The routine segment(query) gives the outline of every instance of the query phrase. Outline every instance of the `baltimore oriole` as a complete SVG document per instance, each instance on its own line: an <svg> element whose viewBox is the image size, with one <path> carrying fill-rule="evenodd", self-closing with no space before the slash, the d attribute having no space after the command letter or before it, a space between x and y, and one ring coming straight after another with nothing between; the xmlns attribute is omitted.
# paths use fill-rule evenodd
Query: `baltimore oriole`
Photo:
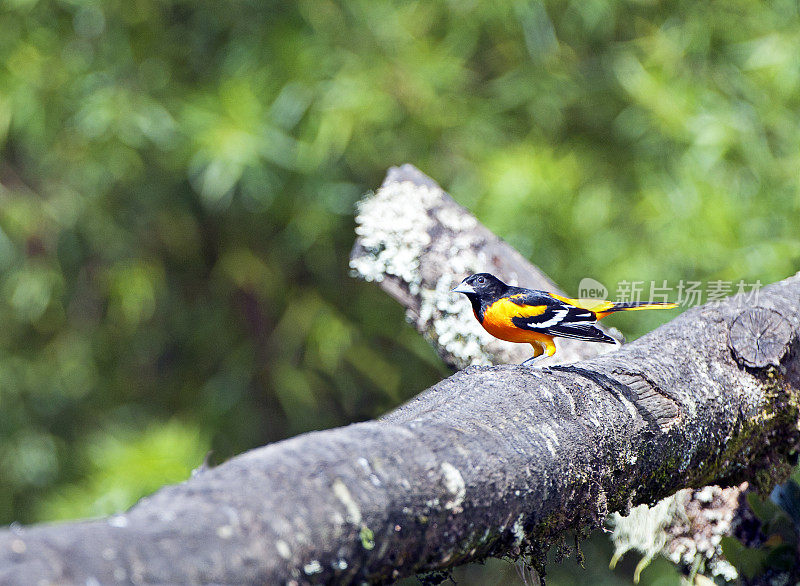
<svg viewBox="0 0 800 586"><path fill-rule="evenodd" d="M465 294L469 298L476 318L487 332L500 339L520 343L531 343L535 355L524 364L544 354L551 356L557 351L552 338L562 337L595 342L618 343L614 339L595 326L596 322L611 313L621 311L676 308L677 304L665 302L617 302L594 299L573 299L539 290L510 286L489 273L478 273L467 277L452 291Z"/></svg>

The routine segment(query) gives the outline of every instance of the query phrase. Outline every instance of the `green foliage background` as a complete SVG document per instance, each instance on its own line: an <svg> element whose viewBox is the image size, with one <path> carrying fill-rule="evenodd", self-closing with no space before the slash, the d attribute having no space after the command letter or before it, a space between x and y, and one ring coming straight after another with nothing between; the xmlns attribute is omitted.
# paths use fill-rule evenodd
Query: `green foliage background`
<svg viewBox="0 0 800 586"><path fill-rule="evenodd" d="M110 513L167 482L182 480L213 448L217 460L294 434L372 417L398 404L447 373L424 342L403 322L402 311L373 286L350 280L346 261L353 238L353 205L361 194L379 184L387 166L404 162L417 164L572 294L584 275L612 285L622 280L775 281L800 268L800 59L800 19L796 2L607 1L603 0L479 2L465 1L304 0L300 2L139 0L7 0L0 8L0 451L0 521L40 521ZM615 324L632 337L652 328L665 316L645 313L619 317Z"/></svg>

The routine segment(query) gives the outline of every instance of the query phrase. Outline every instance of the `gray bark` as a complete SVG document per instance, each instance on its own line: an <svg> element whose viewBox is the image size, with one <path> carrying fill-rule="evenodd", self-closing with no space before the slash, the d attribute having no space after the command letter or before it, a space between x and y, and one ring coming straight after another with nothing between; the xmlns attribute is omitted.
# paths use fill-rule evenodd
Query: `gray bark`
<svg viewBox="0 0 800 586"><path fill-rule="evenodd" d="M610 511L626 511L633 504L654 502L680 488L751 481L767 488L789 473L788 457L799 445L797 396L800 390L800 275L763 289L756 309L736 299L691 310L620 350L575 364L531 369L516 365L472 366L444 380L380 420L304 435L248 452L216 468L203 470L182 484L164 488L120 516L83 522L0 531L0 584L104 583L241 583L262 584L387 581L418 572L445 568L490 556L512 556L537 551L566 532L598 526Z"/></svg>

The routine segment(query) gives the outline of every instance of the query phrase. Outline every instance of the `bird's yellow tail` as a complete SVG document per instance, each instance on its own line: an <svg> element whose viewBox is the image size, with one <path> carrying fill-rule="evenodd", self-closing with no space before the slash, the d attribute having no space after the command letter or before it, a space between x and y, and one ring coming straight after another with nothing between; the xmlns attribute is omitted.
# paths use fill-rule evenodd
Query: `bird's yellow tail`
<svg viewBox="0 0 800 586"><path fill-rule="evenodd" d="M612 313L619 311L630 311L656 309L672 309L677 307L677 304L669 302L618 302L595 299L574 299L553 295L555 297L574 306L591 311L600 319Z"/></svg>
<svg viewBox="0 0 800 586"><path fill-rule="evenodd" d="M611 307L600 310L594 310L599 320L611 313L619 311L630 311L656 309L672 309L677 307L677 303L665 302L611 302Z"/></svg>

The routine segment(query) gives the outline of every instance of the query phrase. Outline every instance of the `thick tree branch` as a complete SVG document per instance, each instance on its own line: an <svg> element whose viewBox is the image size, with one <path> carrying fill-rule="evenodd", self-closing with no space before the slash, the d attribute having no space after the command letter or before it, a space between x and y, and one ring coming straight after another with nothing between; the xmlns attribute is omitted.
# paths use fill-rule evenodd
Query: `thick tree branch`
<svg viewBox="0 0 800 586"><path fill-rule="evenodd" d="M7 530L0 534L0 584L99 582L168 583L306 583L365 580L378 582L495 555L517 555L571 530L597 526L610 511L626 511L632 504L653 502L683 487L734 483L753 478L766 487L788 472L787 455L798 447L797 398L800 391L800 275L763 289L756 308L741 305L737 299L691 310L622 349L572 365L532 369L514 365L469 367L436 385L381 420L301 436L246 453L214 469L203 470L185 483L163 489L120 516L78 523Z"/></svg>

